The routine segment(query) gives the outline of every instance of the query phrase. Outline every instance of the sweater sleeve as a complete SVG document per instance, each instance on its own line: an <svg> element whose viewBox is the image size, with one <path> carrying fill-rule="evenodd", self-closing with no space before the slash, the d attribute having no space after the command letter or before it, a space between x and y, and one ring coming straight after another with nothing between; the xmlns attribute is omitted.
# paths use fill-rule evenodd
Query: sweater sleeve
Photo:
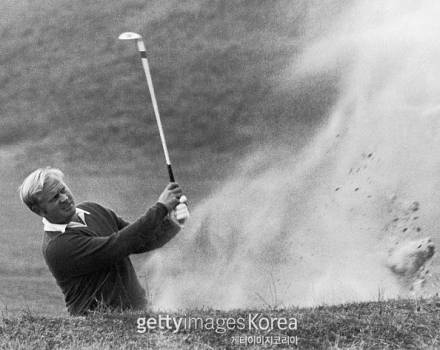
<svg viewBox="0 0 440 350"><path fill-rule="evenodd" d="M167 208L160 203L156 203L147 213L134 222L115 232L108 236L102 237L95 237L73 231L69 232L67 231L49 244L46 250L46 257L48 264L56 275L62 278L64 276L78 276L91 273L104 268L113 264L117 261L131 254L145 252L160 247L172 238L179 231L170 223L168 223Z"/></svg>
<svg viewBox="0 0 440 350"><path fill-rule="evenodd" d="M168 217L167 217L161 222L160 227L156 236L157 238L157 243L156 248L159 248L166 244L169 241L179 232L181 228L178 224Z"/></svg>

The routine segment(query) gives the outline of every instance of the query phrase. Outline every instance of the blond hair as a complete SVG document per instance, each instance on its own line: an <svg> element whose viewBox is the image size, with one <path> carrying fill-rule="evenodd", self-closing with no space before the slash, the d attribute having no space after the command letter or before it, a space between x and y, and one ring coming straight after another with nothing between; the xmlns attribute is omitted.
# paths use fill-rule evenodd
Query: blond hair
<svg viewBox="0 0 440 350"><path fill-rule="evenodd" d="M50 167L37 169L27 176L19 188L19 193L21 201L31 210L35 212L36 207L38 208L39 204L38 200L38 196L42 193L44 186L47 182L49 178L54 178L63 181L64 175L62 171L58 169Z"/></svg>

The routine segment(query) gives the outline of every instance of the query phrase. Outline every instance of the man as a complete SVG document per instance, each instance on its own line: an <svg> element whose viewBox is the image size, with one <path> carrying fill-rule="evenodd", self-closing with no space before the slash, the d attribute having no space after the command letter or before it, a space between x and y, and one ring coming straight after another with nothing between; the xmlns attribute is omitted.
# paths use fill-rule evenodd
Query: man
<svg viewBox="0 0 440 350"><path fill-rule="evenodd" d="M42 168L34 171L25 179L19 190L21 200L35 213L42 217L44 228L43 253L46 262L64 295L67 308L70 314L79 315L102 307L112 309L139 309L146 306L145 292L139 282L129 257L130 254L142 253L161 247L177 234L181 227L173 219L182 191L178 184L170 183L159 197L157 202L142 216L132 224L127 223L110 210L92 202L85 202L76 206L72 193L63 180L64 176L60 169ZM186 206L179 206L181 216L185 216Z"/></svg>

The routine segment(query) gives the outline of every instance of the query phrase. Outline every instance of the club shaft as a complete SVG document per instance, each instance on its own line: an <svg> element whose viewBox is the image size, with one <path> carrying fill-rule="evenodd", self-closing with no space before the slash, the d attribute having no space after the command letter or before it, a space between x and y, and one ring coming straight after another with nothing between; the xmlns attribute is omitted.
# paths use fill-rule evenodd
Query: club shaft
<svg viewBox="0 0 440 350"><path fill-rule="evenodd" d="M159 131L161 141L163 149L168 170L169 177L171 182L175 182L174 176L172 170L171 163L167 146L162 124L160 116L157 102L148 62L145 46L142 40L137 40L137 46L141 56L142 63L146 77L149 90L153 106L155 116Z"/></svg>

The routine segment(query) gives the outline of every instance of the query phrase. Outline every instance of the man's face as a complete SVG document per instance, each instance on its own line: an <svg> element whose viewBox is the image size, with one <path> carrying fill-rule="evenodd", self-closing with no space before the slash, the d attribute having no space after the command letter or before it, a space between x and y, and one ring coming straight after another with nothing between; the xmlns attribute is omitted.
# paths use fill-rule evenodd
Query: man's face
<svg viewBox="0 0 440 350"><path fill-rule="evenodd" d="M75 214L76 208L73 196L70 190L63 181L53 177L50 177L44 186L42 194L39 197L39 214L44 217L50 222L56 224L65 224L69 223Z"/></svg>

